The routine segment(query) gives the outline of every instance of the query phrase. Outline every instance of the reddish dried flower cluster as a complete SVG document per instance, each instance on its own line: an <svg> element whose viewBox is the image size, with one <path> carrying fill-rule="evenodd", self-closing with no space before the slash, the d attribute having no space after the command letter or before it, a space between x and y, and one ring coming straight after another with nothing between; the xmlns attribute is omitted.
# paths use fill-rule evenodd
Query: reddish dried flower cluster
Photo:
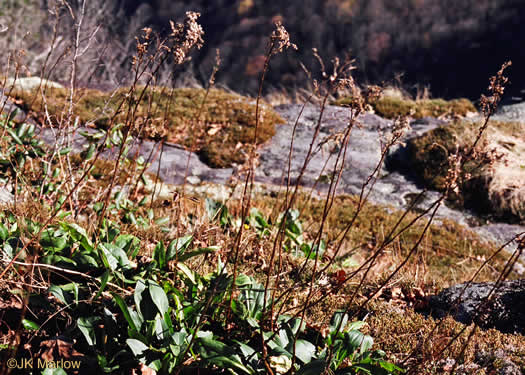
<svg viewBox="0 0 525 375"><path fill-rule="evenodd" d="M291 48L297 51L297 46L290 42L290 38L289 34L280 21L277 21L275 25L276 29L273 32L270 38L271 42L274 47L272 54L276 54L282 52L286 49Z"/></svg>
<svg viewBox="0 0 525 375"><path fill-rule="evenodd" d="M490 116L495 112L503 94L505 85L508 83L508 78L503 75L505 69L512 65L512 61L507 61L509 62L504 63L496 75L490 78L490 83L488 89L492 95L488 97L482 94L481 101L481 105L484 116Z"/></svg>
<svg viewBox="0 0 525 375"><path fill-rule="evenodd" d="M197 23L197 20L200 15L200 13L188 11L190 12L186 12L186 17L183 24L176 24L172 21L170 21L172 32L170 36L173 38L175 47L172 51L175 59L175 64L181 64L185 61L190 50L194 47L200 49L204 42L202 38L204 32L200 24Z"/></svg>

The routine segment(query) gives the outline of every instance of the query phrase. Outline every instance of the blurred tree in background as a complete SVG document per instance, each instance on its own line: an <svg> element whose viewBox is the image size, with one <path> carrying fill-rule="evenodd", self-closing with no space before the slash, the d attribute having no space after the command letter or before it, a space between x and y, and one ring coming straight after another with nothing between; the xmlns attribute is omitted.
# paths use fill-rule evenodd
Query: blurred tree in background
<svg viewBox="0 0 525 375"><path fill-rule="evenodd" d="M109 85L121 83L129 70L130 57L135 46L133 37L146 25L161 33L169 33L169 20L180 21L188 9L201 12L200 22L205 30L205 45L182 70L173 72L166 68L165 79L188 85L206 82L214 64L216 47L221 50L222 64L217 81L239 92L255 93L262 68L267 39L275 21L281 20L300 49L296 52L280 55L274 59L267 80L267 88L284 88L290 91L305 86L306 77L298 62L303 62L314 73L320 68L310 49L316 47L328 66L332 57L349 55L356 59L356 78L363 83L399 83L413 93L427 85L434 95L447 97L462 96L477 98L488 76L509 58L518 66L525 61L525 53L520 46L525 39L525 28L521 27L521 21L525 16L525 2L517 0L292 0L285 2L271 2L263 0L105 0L87 0L89 25L84 25L86 36L98 25L102 25L96 34L98 50L84 57L87 66L97 66L93 71L86 70L80 79L87 82L93 73ZM24 42L36 59L28 68L34 73L51 35L52 16L49 12L57 0L4 0L0 6L0 18L10 18L17 31L27 27L32 31L32 43ZM525 86L525 72L512 71L511 76L515 93ZM63 17L60 32L64 41L71 36L74 23ZM21 30L18 35L0 40L5 45L13 46L21 40ZM82 0L70 0L72 7L79 7ZM31 8L32 12L17 15L21 8Z"/></svg>

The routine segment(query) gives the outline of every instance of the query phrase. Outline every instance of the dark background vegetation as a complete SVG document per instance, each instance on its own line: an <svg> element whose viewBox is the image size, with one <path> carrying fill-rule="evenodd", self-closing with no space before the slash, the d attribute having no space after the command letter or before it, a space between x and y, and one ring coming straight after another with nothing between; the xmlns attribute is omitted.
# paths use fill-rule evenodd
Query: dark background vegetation
<svg viewBox="0 0 525 375"><path fill-rule="evenodd" d="M169 32L169 20L180 21L187 10L195 10L203 13L200 21L205 31L205 47L195 54L192 63L186 68L193 71L198 81L205 82L213 66L216 48L221 49L222 65L218 77L219 82L237 91L252 94L256 91L258 77L263 65L266 42L276 20L281 20L300 50L279 56L273 59L267 82L269 87L291 90L305 86L306 78L299 65L300 60L312 71L318 71L319 67L310 50L315 46L328 64L333 56L345 57L346 53L356 59L357 70L354 76L362 83L395 83L415 94L428 86L433 96L447 98L464 96L475 100L485 90L488 78L509 58L514 64L510 72L511 84L509 89L512 96L520 96L525 84L525 70L521 68L525 60L525 28L520 24L525 17L525 3L521 0L292 0L286 1L248 0L113 0L103 2L111 5L111 14L120 16L107 23L117 39L129 37L129 25L134 27L148 25L161 32ZM41 7L45 8L47 1L41 0Z"/></svg>

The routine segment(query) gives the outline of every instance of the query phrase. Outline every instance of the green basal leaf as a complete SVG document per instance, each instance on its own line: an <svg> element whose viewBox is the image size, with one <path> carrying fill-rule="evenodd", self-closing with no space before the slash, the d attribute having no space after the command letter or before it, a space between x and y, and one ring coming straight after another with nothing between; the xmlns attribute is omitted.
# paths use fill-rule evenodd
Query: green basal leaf
<svg viewBox="0 0 525 375"><path fill-rule="evenodd" d="M9 123L15 118L19 111L19 108L15 108L14 110L9 113L5 120L6 123Z"/></svg>
<svg viewBox="0 0 525 375"><path fill-rule="evenodd" d="M196 274L185 265L186 264L181 263L177 263L176 266L182 273L185 276L190 280L192 284L197 284Z"/></svg>
<svg viewBox="0 0 525 375"><path fill-rule="evenodd" d="M67 305L69 302L68 303L67 293L59 286L55 285L51 285L48 290L49 292L50 293L58 299L62 303Z"/></svg>
<svg viewBox="0 0 525 375"><path fill-rule="evenodd" d="M101 295L107 284L109 280L109 277L110 275L108 270L106 270L100 279L100 285L101 283L99 290L95 296L94 299L96 299Z"/></svg>
<svg viewBox="0 0 525 375"><path fill-rule="evenodd" d="M127 256L126 252L119 247L110 243L99 243L99 249L103 252L106 257L110 269L114 271L118 268L131 268L131 265Z"/></svg>
<svg viewBox="0 0 525 375"><path fill-rule="evenodd" d="M345 333L345 342L350 353L353 353L359 349L361 354L367 350L372 346L373 342L372 338L368 335L364 335L361 331L353 330Z"/></svg>
<svg viewBox="0 0 525 375"><path fill-rule="evenodd" d="M164 315L163 320L164 318L164 324L168 331L169 335L173 335L174 333L174 328L169 311L167 311Z"/></svg>
<svg viewBox="0 0 525 375"><path fill-rule="evenodd" d="M193 236L191 235L180 237L170 242L167 249L166 253L166 257L167 261L176 259L176 257L182 255L187 249L190 245L193 240Z"/></svg>
<svg viewBox="0 0 525 375"><path fill-rule="evenodd" d="M7 129L7 132L15 142L16 143L19 145L23 145L23 143L22 141L14 131L10 129Z"/></svg>
<svg viewBox="0 0 525 375"><path fill-rule="evenodd" d="M142 301L144 297L144 293L147 289L145 281L141 279L138 279L135 286L134 295L134 300L136 308L139 313L143 315L141 309L141 307Z"/></svg>
<svg viewBox="0 0 525 375"><path fill-rule="evenodd" d="M162 367L162 363L159 358L147 364L147 366L157 372L159 372L160 371Z"/></svg>
<svg viewBox="0 0 525 375"><path fill-rule="evenodd" d="M316 349L315 345L314 345L308 341L301 339L300 339L296 341L295 355L297 356L298 360L299 359L304 363L309 363L315 356Z"/></svg>
<svg viewBox="0 0 525 375"><path fill-rule="evenodd" d="M50 264L52 265L60 263L65 263L77 266L77 263L73 260L69 258L64 256L54 255L50 255L42 257L42 263L46 264Z"/></svg>
<svg viewBox="0 0 525 375"><path fill-rule="evenodd" d="M160 241L156 246L153 253L153 257L155 261L156 261L159 268L160 269L165 269L167 265L166 256L166 250L162 241Z"/></svg>
<svg viewBox="0 0 525 375"><path fill-rule="evenodd" d="M138 204L139 207L141 207L145 206L148 201L148 197L146 195L145 197L141 199L141 200Z"/></svg>
<svg viewBox="0 0 525 375"><path fill-rule="evenodd" d="M93 251L93 245L85 230L85 229L74 223L61 222L60 224L63 229L69 233L69 234L75 242L80 242L84 249L89 252Z"/></svg>
<svg viewBox="0 0 525 375"><path fill-rule="evenodd" d="M250 277L244 274L239 274L236 279L235 281L235 285L238 287L244 287L248 286L252 284L254 280Z"/></svg>
<svg viewBox="0 0 525 375"><path fill-rule="evenodd" d="M346 328L347 331L355 330L359 330L366 325L366 322L360 321L355 321L350 323L349 323Z"/></svg>
<svg viewBox="0 0 525 375"><path fill-rule="evenodd" d="M65 155L71 152L72 151L72 147L68 147L61 149L59 152L60 155Z"/></svg>
<svg viewBox="0 0 525 375"><path fill-rule="evenodd" d="M246 344L236 340L233 340L233 342L237 344L239 347L244 357L249 357L253 355L256 351L252 348ZM258 359L257 356L254 356L255 359Z"/></svg>
<svg viewBox="0 0 525 375"><path fill-rule="evenodd" d="M115 293L111 293L116 304L118 305L122 312L131 329L134 331L139 332L138 328L135 323L130 314L130 310L121 296Z"/></svg>
<svg viewBox="0 0 525 375"><path fill-rule="evenodd" d="M170 218L168 217L163 217L155 220L155 224L159 226L163 226L169 224Z"/></svg>
<svg viewBox="0 0 525 375"><path fill-rule="evenodd" d="M340 332L342 332L345 330L348 320L348 315L343 311L339 310L339 311L334 312L330 324L330 333L331 335L335 335Z"/></svg>
<svg viewBox="0 0 525 375"><path fill-rule="evenodd" d="M167 312L169 308L169 304L167 296L163 289L156 283L152 281L148 281L148 290L153 301L162 317Z"/></svg>
<svg viewBox="0 0 525 375"><path fill-rule="evenodd" d="M93 157L96 150L96 147L94 143L91 143L88 148L87 148L83 154L84 161L85 160L89 160Z"/></svg>
<svg viewBox="0 0 525 375"><path fill-rule="evenodd" d="M123 234L118 236L115 240L115 245L125 251L129 258L132 259L136 256L140 248L140 241L137 237L130 234Z"/></svg>
<svg viewBox="0 0 525 375"><path fill-rule="evenodd" d="M149 347L141 341L136 339L127 339L126 342L128 346L129 346L133 353L136 357L141 357L143 356L145 351L149 350Z"/></svg>
<svg viewBox="0 0 525 375"><path fill-rule="evenodd" d="M29 126L27 123L23 123L18 126L16 134L22 139L23 139ZM17 110L16 110L11 113L13 113L17 112ZM16 118L16 113L15 116Z"/></svg>
<svg viewBox="0 0 525 375"><path fill-rule="evenodd" d="M237 315L240 319L245 319L249 317L248 312L248 310L245 304L241 301L236 300L232 300L231 306L233 313Z"/></svg>
<svg viewBox="0 0 525 375"><path fill-rule="evenodd" d="M81 317L77 319L77 325L80 330L84 336L88 344L88 345L92 346L96 345L95 323L101 319L98 317Z"/></svg>
<svg viewBox="0 0 525 375"><path fill-rule="evenodd" d="M0 238L2 241L6 241L9 236L9 232L7 228L7 227L4 226L4 224L0 223Z"/></svg>
<svg viewBox="0 0 525 375"><path fill-rule="evenodd" d="M23 319L22 322L23 327L27 330L39 330L40 328L40 326L36 323L32 321L27 319Z"/></svg>

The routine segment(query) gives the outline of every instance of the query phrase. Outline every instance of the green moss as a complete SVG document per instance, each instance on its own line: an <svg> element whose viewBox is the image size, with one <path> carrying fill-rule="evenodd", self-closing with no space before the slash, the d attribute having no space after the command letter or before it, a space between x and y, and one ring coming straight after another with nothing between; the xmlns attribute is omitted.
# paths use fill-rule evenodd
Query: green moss
<svg viewBox="0 0 525 375"><path fill-rule="evenodd" d="M398 116L407 116L411 114L411 110L416 108L415 102L407 100L397 98L393 97L385 97L378 100L373 107L376 113L381 116L389 119L394 118Z"/></svg>
<svg viewBox="0 0 525 375"><path fill-rule="evenodd" d="M456 99L448 101L441 99L430 99L413 101L396 98L384 97L373 104L374 110L381 116L388 118L394 118L398 116L410 115L415 118L431 117L438 117L446 115L451 116L464 116L469 112L476 112L474 105L467 99Z"/></svg>
<svg viewBox="0 0 525 375"><path fill-rule="evenodd" d="M342 97L330 102L331 105L339 106L344 107L348 107L352 106L355 102L355 100L353 96L345 96L347 97Z"/></svg>
<svg viewBox="0 0 525 375"><path fill-rule="evenodd" d="M448 101L441 99L429 99L413 101L399 98L386 96L370 104L377 114L385 118L391 119L400 116L410 116L417 119L430 116L434 117L445 116L464 116L469 112L476 112L474 105L467 99L456 99ZM344 97L332 102L332 104L342 106L347 106L351 105L353 101L353 97Z"/></svg>
<svg viewBox="0 0 525 375"><path fill-rule="evenodd" d="M108 93L90 89L78 89L74 99L73 113L84 124L91 123L99 127L107 127L112 123L127 123L133 125L132 131L136 136L153 139L165 138L170 142L193 148L207 164L213 167L229 167L234 163L245 163L249 147L253 142L255 131L255 105L251 99L212 88L204 101L206 90L191 88L171 89L158 87L146 89L138 88L129 95L129 88L122 88L112 93ZM45 102L38 91L28 92L20 91L13 94L41 122L45 122L44 102L54 123L62 123L66 118L68 111L68 90L52 88L45 92ZM275 124L284 122L268 105L262 103L260 107L260 119L257 131L257 144L263 144L275 134Z"/></svg>

